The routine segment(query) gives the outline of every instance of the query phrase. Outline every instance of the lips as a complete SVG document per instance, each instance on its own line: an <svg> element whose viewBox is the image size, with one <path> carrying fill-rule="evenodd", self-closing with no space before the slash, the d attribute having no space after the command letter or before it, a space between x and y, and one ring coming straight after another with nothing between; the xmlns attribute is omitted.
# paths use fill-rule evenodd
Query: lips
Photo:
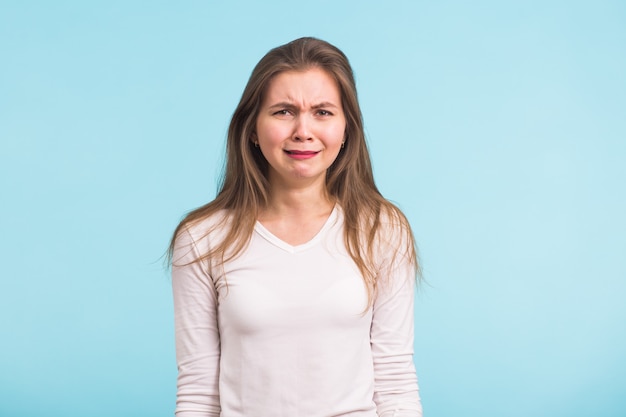
<svg viewBox="0 0 626 417"><path fill-rule="evenodd" d="M313 155L319 153L319 151L310 151L292 150L285 150L285 152L291 155Z"/></svg>
<svg viewBox="0 0 626 417"><path fill-rule="evenodd" d="M296 150L284 150L285 153L290 157L294 159L306 159L311 158L317 155L320 151L297 150Z"/></svg>

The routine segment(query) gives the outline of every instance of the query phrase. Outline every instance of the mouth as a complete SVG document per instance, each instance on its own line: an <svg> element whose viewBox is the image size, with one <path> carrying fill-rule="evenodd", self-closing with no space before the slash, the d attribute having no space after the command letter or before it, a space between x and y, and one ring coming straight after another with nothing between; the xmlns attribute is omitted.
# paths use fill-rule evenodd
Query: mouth
<svg viewBox="0 0 626 417"><path fill-rule="evenodd" d="M294 159L306 159L311 158L317 155L320 151L311 151L289 150L284 150L285 153L290 157Z"/></svg>
<svg viewBox="0 0 626 417"><path fill-rule="evenodd" d="M309 151L291 150L285 150L286 153L292 155L311 155L319 153L319 151Z"/></svg>

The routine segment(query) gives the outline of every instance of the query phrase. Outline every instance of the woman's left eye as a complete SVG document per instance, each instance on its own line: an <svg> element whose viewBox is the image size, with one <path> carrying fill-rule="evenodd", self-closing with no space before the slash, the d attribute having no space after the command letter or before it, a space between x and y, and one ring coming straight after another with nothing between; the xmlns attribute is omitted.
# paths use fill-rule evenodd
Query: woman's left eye
<svg viewBox="0 0 626 417"><path fill-rule="evenodd" d="M318 115L323 116L331 116L332 114L332 113L326 110L318 110Z"/></svg>

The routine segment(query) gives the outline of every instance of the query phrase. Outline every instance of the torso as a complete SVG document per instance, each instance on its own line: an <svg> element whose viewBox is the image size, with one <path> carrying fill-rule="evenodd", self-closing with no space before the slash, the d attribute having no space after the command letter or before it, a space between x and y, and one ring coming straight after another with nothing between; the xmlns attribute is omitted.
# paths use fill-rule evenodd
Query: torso
<svg viewBox="0 0 626 417"><path fill-rule="evenodd" d="M343 246L343 226L342 215L338 207L314 227L304 228L307 233L289 241L269 230L266 224L257 223L249 246L241 256L225 265L213 278L219 295L218 312L222 353L221 357L220 388L223 415L234 416L269 415L300 416L327 416L340 414L340 410L353 410L344 415L374 417L372 356L370 346L371 309L367 309L367 296L362 277Z"/></svg>

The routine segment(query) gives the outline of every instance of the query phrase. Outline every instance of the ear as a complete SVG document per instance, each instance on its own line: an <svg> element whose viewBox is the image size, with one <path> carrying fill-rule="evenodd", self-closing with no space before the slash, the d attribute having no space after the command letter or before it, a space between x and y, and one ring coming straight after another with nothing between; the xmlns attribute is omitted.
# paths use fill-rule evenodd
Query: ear
<svg viewBox="0 0 626 417"><path fill-rule="evenodd" d="M259 148L259 144L258 137L256 133L257 132L252 132L250 136L250 140L254 146L255 148Z"/></svg>

